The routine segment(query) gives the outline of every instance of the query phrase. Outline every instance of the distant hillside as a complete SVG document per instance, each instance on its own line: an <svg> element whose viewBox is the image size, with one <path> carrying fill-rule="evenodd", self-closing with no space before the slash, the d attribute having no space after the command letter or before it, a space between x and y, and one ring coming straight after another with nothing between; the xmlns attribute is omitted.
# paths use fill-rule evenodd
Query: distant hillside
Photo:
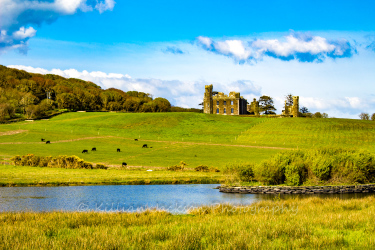
<svg viewBox="0 0 375 250"><path fill-rule="evenodd" d="M171 104L167 99L161 98L157 98L153 99L151 95L147 93L132 91L125 92L121 90L113 88L105 90L91 82L73 78L68 79L57 75L48 74L46 75L30 73L21 70L10 68L0 65L0 121L21 118L31 119L43 117L57 112L57 109L65 109L71 111L83 110L86 111L114 111L137 112L166 112L171 111Z"/></svg>

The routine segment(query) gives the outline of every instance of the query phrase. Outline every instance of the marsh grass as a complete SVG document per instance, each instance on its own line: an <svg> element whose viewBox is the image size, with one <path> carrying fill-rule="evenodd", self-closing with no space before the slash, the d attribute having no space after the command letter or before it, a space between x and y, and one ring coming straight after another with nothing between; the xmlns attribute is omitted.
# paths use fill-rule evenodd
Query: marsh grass
<svg viewBox="0 0 375 250"><path fill-rule="evenodd" d="M370 249L375 247L375 240L373 236L375 232L375 199L372 195L366 198L341 200L334 198L321 198L291 199L275 201L261 201L250 206L236 207L225 205L197 208L184 215L173 215L167 212L150 210L140 213L104 213L92 212L0 213L0 248L5 249L303 249Z"/></svg>

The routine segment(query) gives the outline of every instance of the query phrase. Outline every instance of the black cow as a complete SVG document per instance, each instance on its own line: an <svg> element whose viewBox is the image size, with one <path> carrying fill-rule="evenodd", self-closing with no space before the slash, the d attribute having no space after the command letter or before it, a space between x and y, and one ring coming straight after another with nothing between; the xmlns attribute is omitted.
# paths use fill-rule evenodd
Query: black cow
<svg viewBox="0 0 375 250"><path fill-rule="evenodd" d="M81 152L84 153L88 153L88 150L85 149Z"/></svg>
<svg viewBox="0 0 375 250"><path fill-rule="evenodd" d="M133 139L136 141L138 141L138 139Z"/></svg>
<svg viewBox="0 0 375 250"><path fill-rule="evenodd" d="M147 148L148 147L147 144L145 144L141 147L143 148Z"/></svg>
<svg viewBox="0 0 375 250"><path fill-rule="evenodd" d="M41 137L41 141L44 142L46 140L42 138Z"/></svg>
<svg viewBox="0 0 375 250"><path fill-rule="evenodd" d="M126 162L122 162L122 167L126 167L127 165L127 163Z"/></svg>
<svg viewBox="0 0 375 250"><path fill-rule="evenodd" d="M121 152L120 148L117 148L117 152Z"/></svg>
<svg viewBox="0 0 375 250"><path fill-rule="evenodd" d="M46 141L46 144L50 144L50 141Z"/></svg>
<svg viewBox="0 0 375 250"><path fill-rule="evenodd" d="M91 152L92 151L96 151L96 147L92 148Z"/></svg>

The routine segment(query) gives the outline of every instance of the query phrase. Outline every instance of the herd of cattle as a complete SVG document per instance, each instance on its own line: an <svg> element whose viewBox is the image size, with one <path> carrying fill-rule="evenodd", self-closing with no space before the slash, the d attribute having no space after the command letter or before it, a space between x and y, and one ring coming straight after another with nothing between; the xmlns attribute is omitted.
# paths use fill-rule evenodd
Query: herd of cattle
<svg viewBox="0 0 375 250"><path fill-rule="evenodd" d="M49 144L52 142L48 141L47 141L43 138L41 138L41 141L47 143L45 144ZM148 147L148 145L147 144L143 144L142 148L151 148L153 147ZM122 167L126 167L127 165L127 163L126 162L122 162ZM81 152L84 153L88 153L88 151L89 150L85 149ZM96 151L97 150L96 147L94 147L90 150L92 151ZM121 149L119 148L117 148L117 152L121 152ZM136 141L138 141L138 139L133 139Z"/></svg>

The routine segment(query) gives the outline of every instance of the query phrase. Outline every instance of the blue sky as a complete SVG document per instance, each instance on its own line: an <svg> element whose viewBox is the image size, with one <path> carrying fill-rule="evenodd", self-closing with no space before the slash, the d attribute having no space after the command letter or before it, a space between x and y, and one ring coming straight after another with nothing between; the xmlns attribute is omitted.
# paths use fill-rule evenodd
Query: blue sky
<svg viewBox="0 0 375 250"><path fill-rule="evenodd" d="M284 96L289 93L300 96L300 102L312 112L321 111L335 117L357 118L360 112L375 113L375 1L243 1L239 0L225 1L150 1L76 0L34 1L0 0L0 64L41 73L54 73L69 77L75 77L93 81L104 88L115 87L125 90L137 90L168 98L173 104L188 107L197 107L203 97L204 85L213 83L215 91L238 91L249 100L264 94L274 98L278 113L281 113Z"/></svg>

